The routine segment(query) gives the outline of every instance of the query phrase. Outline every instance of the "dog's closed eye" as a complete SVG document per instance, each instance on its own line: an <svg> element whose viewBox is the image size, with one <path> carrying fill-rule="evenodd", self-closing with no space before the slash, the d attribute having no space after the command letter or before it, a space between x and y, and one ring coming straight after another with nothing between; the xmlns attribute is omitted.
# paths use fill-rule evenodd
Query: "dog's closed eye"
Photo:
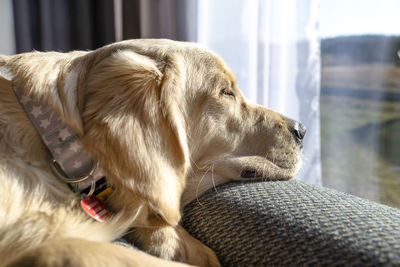
<svg viewBox="0 0 400 267"><path fill-rule="evenodd" d="M235 97L235 92L230 88L223 88L222 90L221 88L220 94L223 95L229 96L231 97Z"/></svg>

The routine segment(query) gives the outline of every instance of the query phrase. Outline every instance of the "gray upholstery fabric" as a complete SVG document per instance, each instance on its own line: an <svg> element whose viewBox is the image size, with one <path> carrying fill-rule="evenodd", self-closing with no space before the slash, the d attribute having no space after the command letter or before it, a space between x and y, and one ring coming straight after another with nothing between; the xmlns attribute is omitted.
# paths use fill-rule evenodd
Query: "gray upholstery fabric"
<svg viewBox="0 0 400 267"><path fill-rule="evenodd" d="M214 250L224 266L249 266L284 265L289 266L310 265L339 266L400 266L400 210L395 209L329 189L294 180L290 181L234 183L226 184L208 192L184 208L183 226L194 236Z"/></svg>

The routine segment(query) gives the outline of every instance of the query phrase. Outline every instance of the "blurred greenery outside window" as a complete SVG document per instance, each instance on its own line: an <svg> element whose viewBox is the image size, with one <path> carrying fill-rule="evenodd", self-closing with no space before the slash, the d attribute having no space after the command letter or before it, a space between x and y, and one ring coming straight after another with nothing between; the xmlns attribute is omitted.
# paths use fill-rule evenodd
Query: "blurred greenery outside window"
<svg viewBox="0 0 400 267"><path fill-rule="evenodd" d="M382 203L400 209L400 28L398 22L398 11L400 7L400 0L319 0L320 14L321 54L321 91L320 102L322 181L323 185Z"/></svg>
<svg viewBox="0 0 400 267"><path fill-rule="evenodd" d="M354 35L342 37L334 37L322 39L321 44L322 75L321 80L321 106L322 181L324 186L333 188L395 207L400 208L400 57L400 37L383 35Z"/></svg>

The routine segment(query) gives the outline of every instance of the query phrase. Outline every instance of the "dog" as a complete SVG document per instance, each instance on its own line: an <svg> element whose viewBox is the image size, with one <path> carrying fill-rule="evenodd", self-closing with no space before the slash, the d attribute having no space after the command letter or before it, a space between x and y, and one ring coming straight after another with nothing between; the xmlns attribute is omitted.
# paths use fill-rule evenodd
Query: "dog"
<svg viewBox="0 0 400 267"><path fill-rule="evenodd" d="M306 129L302 124L264 107L249 103L240 91L234 74L219 56L197 44L158 39L126 40L91 51L76 51L67 53L49 52L34 52L0 57L0 182L0 258L5 266L179 266L186 264L202 266L219 266L219 261L213 251L191 236L179 225L182 207L215 185L235 180L287 180L295 176L301 165L301 148ZM84 213L82 201L86 199L72 190L70 185L60 178L53 166L52 156L18 98L18 92L51 108L62 122L80 136L84 151L101 167L113 191L103 203L110 215L101 223ZM123 236L146 253L110 243Z"/></svg>

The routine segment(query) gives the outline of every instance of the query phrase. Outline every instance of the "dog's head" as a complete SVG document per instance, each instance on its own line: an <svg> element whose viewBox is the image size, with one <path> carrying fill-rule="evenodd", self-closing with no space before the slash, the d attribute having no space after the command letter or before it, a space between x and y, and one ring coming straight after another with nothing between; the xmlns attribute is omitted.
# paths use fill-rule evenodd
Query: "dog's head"
<svg viewBox="0 0 400 267"><path fill-rule="evenodd" d="M212 53L197 48L189 52L184 65L187 79L183 87L186 102L185 117L190 155L194 163L193 169L206 169L210 167L214 174L225 179L238 180L255 179L278 180L286 180L292 178L297 172L301 165L301 153L302 143L306 130L302 124L286 117L270 109L250 103L246 100L239 88L236 78L221 58Z"/></svg>
<svg viewBox="0 0 400 267"><path fill-rule="evenodd" d="M52 105L66 122L83 136L86 147L102 165L112 182L141 199L146 199L154 210L172 224L179 220L180 198L184 189L187 176L202 172L211 166L214 173L224 180L263 179L289 179L295 175L301 164L300 152L305 131L304 126L269 109L248 103L240 91L235 77L220 57L209 51L196 45L165 40L135 40L113 44L92 52L54 53L33 53L0 59L0 66L12 76L14 85L26 88L27 92L40 98Z"/></svg>

